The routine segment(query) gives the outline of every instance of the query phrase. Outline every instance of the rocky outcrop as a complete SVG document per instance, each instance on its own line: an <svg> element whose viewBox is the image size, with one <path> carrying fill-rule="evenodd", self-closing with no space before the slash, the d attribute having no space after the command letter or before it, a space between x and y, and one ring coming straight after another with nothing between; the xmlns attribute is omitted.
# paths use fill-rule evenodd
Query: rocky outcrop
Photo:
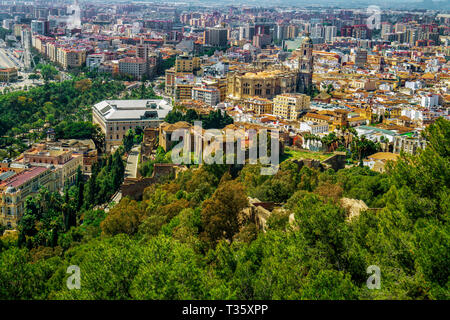
<svg viewBox="0 0 450 320"><path fill-rule="evenodd" d="M359 214L363 211L368 210L369 208L362 200L347 198L341 198L340 201L342 207L346 209L348 213L348 215L347 219L350 221L355 217L359 216Z"/></svg>

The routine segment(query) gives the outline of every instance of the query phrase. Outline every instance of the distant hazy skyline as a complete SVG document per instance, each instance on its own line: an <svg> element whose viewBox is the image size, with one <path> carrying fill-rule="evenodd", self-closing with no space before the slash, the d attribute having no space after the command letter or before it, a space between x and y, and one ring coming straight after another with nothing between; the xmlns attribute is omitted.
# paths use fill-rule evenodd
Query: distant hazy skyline
<svg viewBox="0 0 450 320"><path fill-rule="evenodd" d="M345 8L358 8L367 7L370 5L377 5L386 9L430 9L442 11L450 10L450 0L165 0L161 1L149 0L113 0L110 2L142 2L173 3L184 3L192 5L204 5L208 6L219 5L239 5L272 7L277 6L284 7L299 6L297 7L306 6L340 7ZM104 0L80 0L83 2L104 2Z"/></svg>

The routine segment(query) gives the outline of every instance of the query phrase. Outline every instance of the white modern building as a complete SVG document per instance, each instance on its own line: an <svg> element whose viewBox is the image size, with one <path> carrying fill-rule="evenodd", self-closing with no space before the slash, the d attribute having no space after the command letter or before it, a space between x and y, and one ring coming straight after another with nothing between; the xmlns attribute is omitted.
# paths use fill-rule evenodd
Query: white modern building
<svg viewBox="0 0 450 320"><path fill-rule="evenodd" d="M425 119L424 118L424 116L423 111L412 108L405 108L401 110L401 115L409 118L414 121L421 120Z"/></svg>
<svg viewBox="0 0 450 320"><path fill-rule="evenodd" d="M123 138L129 129L153 127L159 127L159 124L163 122L168 113L172 110L172 105L166 100L160 100L154 99L152 100L105 100L100 102L93 106L93 123L99 125L105 136L106 151L110 151L112 146L119 146L122 142Z"/></svg>
<svg viewBox="0 0 450 320"><path fill-rule="evenodd" d="M414 91L419 90L417 89L422 89L424 86L423 82L419 81L406 81L405 84L405 88L408 88Z"/></svg>
<svg viewBox="0 0 450 320"><path fill-rule="evenodd" d="M326 26L325 29L325 41L328 42L332 42L337 35L337 27L335 26Z"/></svg>
<svg viewBox="0 0 450 320"><path fill-rule="evenodd" d="M398 133L393 131L365 125L362 125L355 128L355 129L359 137L360 137L364 136L365 138L374 142L379 142L383 139L384 141L393 142L396 136L397 138L398 134Z"/></svg>

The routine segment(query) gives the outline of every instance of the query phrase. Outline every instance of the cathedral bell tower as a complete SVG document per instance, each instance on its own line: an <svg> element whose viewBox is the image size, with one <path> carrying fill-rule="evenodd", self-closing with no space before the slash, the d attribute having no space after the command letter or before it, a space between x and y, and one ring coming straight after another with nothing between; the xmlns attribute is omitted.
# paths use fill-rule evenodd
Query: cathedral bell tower
<svg viewBox="0 0 450 320"><path fill-rule="evenodd" d="M313 64L313 44L308 32L301 45L299 49L300 53L298 57L298 67L299 77L297 85L297 91L301 93L307 93L312 86Z"/></svg>

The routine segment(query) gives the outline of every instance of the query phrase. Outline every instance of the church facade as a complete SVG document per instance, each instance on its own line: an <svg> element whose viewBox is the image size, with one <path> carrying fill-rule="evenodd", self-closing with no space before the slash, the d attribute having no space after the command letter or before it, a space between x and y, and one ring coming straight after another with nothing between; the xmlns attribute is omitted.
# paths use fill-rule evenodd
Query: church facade
<svg viewBox="0 0 450 320"><path fill-rule="evenodd" d="M228 74L227 79L227 96L232 99L243 99L257 97L271 99L279 94L290 93L307 93L312 84L313 64L313 45L310 38L306 37L297 51L297 68L292 69L281 65L267 68L263 70L252 71L244 70Z"/></svg>
<svg viewBox="0 0 450 320"><path fill-rule="evenodd" d="M284 93L291 93L296 92L297 89L298 73L285 67L269 70L271 69L258 72L254 72L236 73L232 74L227 77L227 92L228 96L237 99L241 99L257 97L270 99L279 94Z"/></svg>

